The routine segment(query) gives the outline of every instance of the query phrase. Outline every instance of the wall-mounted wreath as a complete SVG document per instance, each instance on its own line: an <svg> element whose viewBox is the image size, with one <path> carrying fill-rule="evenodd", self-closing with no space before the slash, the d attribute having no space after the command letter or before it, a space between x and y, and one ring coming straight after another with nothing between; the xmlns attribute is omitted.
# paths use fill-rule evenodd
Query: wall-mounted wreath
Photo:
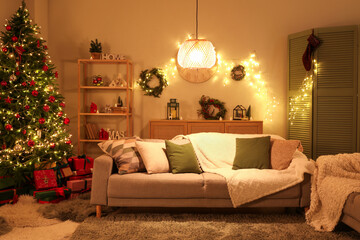
<svg viewBox="0 0 360 240"><path fill-rule="evenodd" d="M166 86L168 86L168 83L166 75L161 68L153 68L150 70L146 69L140 73L140 78L138 82L139 85L145 93L144 95L159 97ZM151 80L154 75L159 81L159 85L155 87L151 87L148 85Z"/></svg>
<svg viewBox="0 0 360 240"><path fill-rule="evenodd" d="M239 81L241 80L246 76L245 67L241 65L236 65L238 66L233 67L231 71L231 78L234 80Z"/></svg>
<svg viewBox="0 0 360 240"><path fill-rule="evenodd" d="M200 106L201 104L201 108L202 109L198 110L198 114L203 116L205 118L203 119L212 120L218 120L220 117L224 119L225 115L225 114L227 111L225 108L225 103L220 101L220 100L208 97L203 95L199 101ZM218 110L219 111L215 114L216 107Z"/></svg>

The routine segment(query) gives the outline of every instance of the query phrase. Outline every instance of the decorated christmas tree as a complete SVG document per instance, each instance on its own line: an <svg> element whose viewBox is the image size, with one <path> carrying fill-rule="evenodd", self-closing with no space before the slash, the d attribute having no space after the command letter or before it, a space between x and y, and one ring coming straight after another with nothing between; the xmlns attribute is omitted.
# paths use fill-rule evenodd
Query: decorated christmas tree
<svg viewBox="0 0 360 240"><path fill-rule="evenodd" d="M70 157L72 149L71 136L66 130L66 126L71 121L66 116L64 112L65 105L63 96L58 91L56 80L58 74L48 55L47 47L43 38L39 37L39 27L29 19L29 13L24 2L10 20L6 22L4 31L1 32L0 70L0 145L0 176L12 176L19 185L27 179L31 179L34 168L49 162L59 162L66 158Z"/></svg>

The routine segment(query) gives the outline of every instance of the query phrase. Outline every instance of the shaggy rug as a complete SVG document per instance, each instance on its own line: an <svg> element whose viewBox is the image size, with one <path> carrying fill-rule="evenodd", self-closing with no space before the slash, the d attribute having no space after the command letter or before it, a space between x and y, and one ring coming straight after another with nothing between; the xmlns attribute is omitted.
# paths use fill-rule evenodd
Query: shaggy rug
<svg viewBox="0 0 360 240"><path fill-rule="evenodd" d="M7 205L0 207L0 239L60 239L80 239L107 239L111 240L120 239L157 239L192 239L196 240L229 239L310 239L360 239L360 234L343 224L339 224L334 232L318 232L306 224L304 214L294 213L269 213L265 214L257 213L220 213L216 211L204 210L190 210L186 213L170 209L139 209L103 208L103 216L100 220L95 217L95 207L89 204L89 195L87 194L78 199L64 201L57 204L40 205L36 203L30 196L22 196L16 205Z"/></svg>

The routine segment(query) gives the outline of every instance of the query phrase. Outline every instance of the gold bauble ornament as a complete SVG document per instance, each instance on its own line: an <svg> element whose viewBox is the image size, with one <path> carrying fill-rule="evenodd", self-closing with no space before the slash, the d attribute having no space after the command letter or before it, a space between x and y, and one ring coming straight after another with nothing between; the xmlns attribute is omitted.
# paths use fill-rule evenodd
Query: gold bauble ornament
<svg viewBox="0 0 360 240"><path fill-rule="evenodd" d="M22 146L20 144L16 144L14 147L14 151L21 151L22 150Z"/></svg>

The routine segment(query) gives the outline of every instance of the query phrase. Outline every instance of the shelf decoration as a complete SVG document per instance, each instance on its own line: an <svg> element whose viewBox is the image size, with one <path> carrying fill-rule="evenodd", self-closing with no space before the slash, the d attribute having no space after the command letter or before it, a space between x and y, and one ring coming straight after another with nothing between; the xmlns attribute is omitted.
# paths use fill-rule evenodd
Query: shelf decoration
<svg viewBox="0 0 360 240"><path fill-rule="evenodd" d="M125 137L125 131L120 131L108 130L108 134L109 138L107 139L112 140L116 139L118 140L124 137Z"/></svg>
<svg viewBox="0 0 360 240"><path fill-rule="evenodd" d="M144 95L157 97L161 97L160 96L163 90L168 84L167 77L163 70L159 68L153 68L150 70L146 69L140 73L140 78L138 82L139 85L145 93ZM159 80L159 85L155 87L151 87L148 85L154 76Z"/></svg>
<svg viewBox="0 0 360 240"><path fill-rule="evenodd" d="M225 103L217 99L211 98L209 96L205 96L203 95L199 101L201 108L202 109L198 110L198 115L200 115L204 117L204 119L209 120L219 120L221 116L223 120L227 111L225 108ZM217 108L219 112L215 113L215 111Z"/></svg>
<svg viewBox="0 0 360 240"><path fill-rule="evenodd" d="M247 120L246 113L246 108L242 105L237 105L233 110L233 120Z"/></svg>
<svg viewBox="0 0 360 240"><path fill-rule="evenodd" d="M99 43L97 38L94 42L94 40L91 40L90 44L90 48L89 51L91 54L91 59L100 59L102 51L102 46L100 42Z"/></svg>
<svg viewBox="0 0 360 240"><path fill-rule="evenodd" d="M101 129L99 132L99 139L102 140L108 140L109 138L109 133L102 128Z"/></svg>
<svg viewBox="0 0 360 240"><path fill-rule="evenodd" d="M127 87L127 84L126 79L125 81L122 77L122 74L120 73L118 73L118 75L116 79L111 81L109 85L109 87Z"/></svg>
<svg viewBox="0 0 360 240"><path fill-rule="evenodd" d="M90 112L93 113L97 113L97 111L98 109L96 104L92 102L90 108Z"/></svg>
<svg viewBox="0 0 360 240"><path fill-rule="evenodd" d="M231 78L234 80L238 81L242 80L246 76L245 67L239 64L239 65L234 66L231 71Z"/></svg>
<svg viewBox="0 0 360 240"><path fill-rule="evenodd" d="M101 57L102 57L103 60L126 60L126 57L124 55L120 54L106 53L102 53Z"/></svg>
<svg viewBox="0 0 360 240"><path fill-rule="evenodd" d="M103 80L101 75L96 75L93 77L93 81L92 81L94 86L103 86Z"/></svg>
<svg viewBox="0 0 360 240"><path fill-rule="evenodd" d="M170 101L171 102L167 103L167 119L170 120L179 120L180 115L179 112L179 104L176 99L170 99Z"/></svg>

